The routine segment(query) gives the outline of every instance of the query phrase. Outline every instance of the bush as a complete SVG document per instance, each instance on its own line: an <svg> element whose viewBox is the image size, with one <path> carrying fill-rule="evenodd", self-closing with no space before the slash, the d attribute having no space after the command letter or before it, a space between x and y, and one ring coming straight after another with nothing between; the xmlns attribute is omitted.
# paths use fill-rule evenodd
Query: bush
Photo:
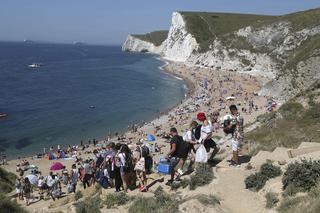
<svg viewBox="0 0 320 213"><path fill-rule="evenodd" d="M263 164L260 168L260 171L253 174L249 176L245 179L245 184L247 189L258 191L263 188L267 180L281 175L282 171L281 171L280 167L276 166L273 165L271 161L267 161L267 162Z"/></svg>
<svg viewBox="0 0 320 213"><path fill-rule="evenodd" d="M3 194L0 194L0 209L4 210L3 211L3 212L14 213L27 213L27 211L21 207L18 203L15 202L10 200L8 197Z"/></svg>
<svg viewBox="0 0 320 213"><path fill-rule="evenodd" d="M105 204L108 209L111 208L122 205L125 205L129 200L130 202L130 198L126 193L122 192L119 192L121 193L111 193L107 194L103 202L103 204Z"/></svg>
<svg viewBox="0 0 320 213"><path fill-rule="evenodd" d="M269 208L273 208L279 201L277 194L272 192L268 192L265 196L266 200L266 208L271 209Z"/></svg>
<svg viewBox="0 0 320 213"><path fill-rule="evenodd" d="M299 213L303 211L303 212L308 213L316 213L320 212L320 186L318 183L318 185L314 187L309 191L307 195L303 196L291 197L287 197L283 199L278 209L277 210L281 213Z"/></svg>
<svg viewBox="0 0 320 213"><path fill-rule="evenodd" d="M277 166L275 166L270 162L266 162L268 163L265 163L261 166L260 171L262 175L265 175L268 179L276 177L281 175L282 173L281 168Z"/></svg>
<svg viewBox="0 0 320 213"><path fill-rule="evenodd" d="M16 175L12 173L8 172L2 168L0 166L0 193L8 193L12 191L15 187L15 185Z"/></svg>
<svg viewBox="0 0 320 213"><path fill-rule="evenodd" d="M203 186L208 184L212 181L214 177L212 169L208 164L200 164L196 167L195 172L196 173L190 176L190 181L189 186L190 190L194 190L195 189L199 186Z"/></svg>
<svg viewBox="0 0 320 213"><path fill-rule="evenodd" d="M282 181L283 185L283 189L286 189L290 184L292 188L293 187L298 188L302 191L309 191L312 187L316 186L317 183L320 179L320 161L318 160L319 161L305 160L305 159L300 162L296 162L289 164L287 169L283 176Z"/></svg>
<svg viewBox="0 0 320 213"><path fill-rule="evenodd" d="M155 193L154 197L149 198L139 197L130 207L128 212L131 213L151 213L149 212L156 213L174 213L178 212L178 203L174 196L172 196L163 191L163 189L160 185L155 191Z"/></svg>
<svg viewBox="0 0 320 213"><path fill-rule="evenodd" d="M101 200L99 196L96 196L88 198L83 201L78 202L75 204L76 208L76 213L89 213L93 212L98 213L102 212L100 210Z"/></svg>
<svg viewBox="0 0 320 213"><path fill-rule="evenodd" d="M217 197L213 195L206 195L202 194L197 196L196 195L196 199L201 203L204 205L208 205L215 206L216 204L220 204L220 200Z"/></svg>
<svg viewBox="0 0 320 213"><path fill-rule="evenodd" d="M292 196L297 195L295 194L299 192L304 190L300 189L302 188L296 187L292 184L291 184L287 186L282 195L284 197Z"/></svg>
<svg viewBox="0 0 320 213"><path fill-rule="evenodd" d="M304 110L304 109L303 105L297 102L288 102L284 104L279 108L280 113L286 118L293 118L297 117L297 115Z"/></svg>
<svg viewBox="0 0 320 213"><path fill-rule="evenodd" d="M83 196L82 192L80 191L76 191L74 195L74 197L76 201L82 198Z"/></svg>
<svg viewBox="0 0 320 213"><path fill-rule="evenodd" d="M250 189L253 190L258 191L263 188L263 187L268 179L267 177L259 172L256 172L256 173L249 176L245 179L245 181L246 189Z"/></svg>
<svg viewBox="0 0 320 213"><path fill-rule="evenodd" d="M297 206L304 201L304 197L296 197L294 198L288 198L283 200L280 204L278 208L277 207L278 212L283 213L290 213L294 212L294 209L297 209ZM298 212L300 211L295 211Z"/></svg>

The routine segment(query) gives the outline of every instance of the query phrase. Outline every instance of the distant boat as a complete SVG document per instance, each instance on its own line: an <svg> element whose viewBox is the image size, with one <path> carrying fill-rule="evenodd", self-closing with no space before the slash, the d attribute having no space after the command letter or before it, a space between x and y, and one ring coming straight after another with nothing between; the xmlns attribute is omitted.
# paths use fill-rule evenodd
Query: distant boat
<svg viewBox="0 0 320 213"><path fill-rule="evenodd" d="M0 118L4 118L8 116L8 114L6 113L1 113L0 111Z"/></svg>
<svg viewBox="0 0 320 213"><path fill-rule="evenodd" d="M96 107L92 105L88 108L93 109Z"/></svg>
<svg viewBox="0 0 320 213"><path fill-rule="evenodd" d="M33 64L29 64L28 67L33 68L39 68L43 65L40 63L31 63Z"/></svg>

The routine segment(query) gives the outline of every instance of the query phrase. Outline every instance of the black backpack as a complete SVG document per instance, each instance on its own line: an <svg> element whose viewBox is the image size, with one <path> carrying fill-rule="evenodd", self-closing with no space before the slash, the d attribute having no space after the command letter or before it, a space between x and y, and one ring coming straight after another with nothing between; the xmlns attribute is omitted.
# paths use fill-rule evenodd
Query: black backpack
<svg viewBox="0 0 320 213"><path fill-rule="evenodd" d="M141 157L144 157L145 159L145 165L146 173L149 174L150 174L152 169L153 163L153 159L150 155L150 151L148 147L146 146L142 146L141 149Z"/></svg>
<svg viewBox="0 0 320 213"><path fill-rule="evenodd" d="M224 120L223 125L224 129L223 127L223 131L227 134L233 134L235 130L236 126L237 125L232 125L232 128L228 129L230 128L225 128L230 125L231 121L230 119L226 119L228 120Z"/></svg>
<svg viewBox="0 0 320 213"><path fill-rule="evenodd" d="M132 153L127 154L129 155L125 155L125 159L126 161L124 167L124 171L125 173L129 173L133 171L134 167L133 166L133 160Z"/></svg>
<svg viewBox="0 0 320 213"><path fill-rule="evenodd" d="M146 146L142 146L141 149L141 157L147 158L149 156L150 152L149 148Z"/></svg>
<svg viewBox="0 0 320 213"><path fill-rule="evenodd" d="M201 136L201 129L202 125L198 125L195 130L195 134L194 132L195 138L197 140L199 140Z"/></svg>

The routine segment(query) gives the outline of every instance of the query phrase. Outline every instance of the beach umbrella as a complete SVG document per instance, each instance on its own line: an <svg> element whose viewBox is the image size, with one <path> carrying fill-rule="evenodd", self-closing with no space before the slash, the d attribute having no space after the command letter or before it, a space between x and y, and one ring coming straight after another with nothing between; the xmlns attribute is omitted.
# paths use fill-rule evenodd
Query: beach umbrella
<svg viewBox="0 0 320 213"><path fill-rule="evenodd" d="M29 180L31 184L36 185L38 185L38 177L35 175L31 174L26 176Z"/></svg>
<svg viewBox="0 0 320 213"><path fill-rule="evenodd" d="M147 140L150 141L155 141L155 137L153 135L149 134L147 136Z"/></svg>
<svg viewBox="0 0 320 213"><path fill-rule="evenodd" d="M53 163L50 168L50 170L59 170L63 169L64 165L62 163L58 162L54 163Z"/></svg>

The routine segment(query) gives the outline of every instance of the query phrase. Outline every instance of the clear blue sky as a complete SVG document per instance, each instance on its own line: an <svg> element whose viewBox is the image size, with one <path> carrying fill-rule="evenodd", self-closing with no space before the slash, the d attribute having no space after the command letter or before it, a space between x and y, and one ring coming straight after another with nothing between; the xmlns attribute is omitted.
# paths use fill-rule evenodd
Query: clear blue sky
<svg viewBox="0 0 320 213"><path fill-rule="evenodd" d="M142 33L162 29L168 29L170 25L172 12L177 10L223 12L230 12L278 15L313 8L320 7L320 0L1 0L0 5L0 40L5 40L22 41L23 39L38 40L69 43L75 41L81 41L96 44L121 44L129 33Z"/></svg>

